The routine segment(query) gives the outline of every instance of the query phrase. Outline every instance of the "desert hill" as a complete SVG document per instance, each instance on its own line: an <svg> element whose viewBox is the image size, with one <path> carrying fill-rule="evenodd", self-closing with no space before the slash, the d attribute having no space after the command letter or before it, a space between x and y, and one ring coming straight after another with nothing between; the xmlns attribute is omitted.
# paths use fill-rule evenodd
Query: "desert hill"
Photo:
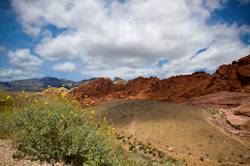
<svg viewBox="0 0 250 166"><path fill-rule="evenodd" d="M170 103L153 100L138 100L119 99L106 102L89 109L95 109L98 117L106 119L113 126L123 139L123 141L128 142L128 146L133 147L138 147L141 143L150 144L157 149L160 149L168 155L181 161L186 161L187 165L195 166L240 165L247 165L250 163L249 152L249 137L246 137L244 143L239 143L237 139L233 139L231 135L222 132L215 127L207 120L208 116L216 112L216 111L201 107ZM129 137L129 141L122 137L127 136Z"/></svg>

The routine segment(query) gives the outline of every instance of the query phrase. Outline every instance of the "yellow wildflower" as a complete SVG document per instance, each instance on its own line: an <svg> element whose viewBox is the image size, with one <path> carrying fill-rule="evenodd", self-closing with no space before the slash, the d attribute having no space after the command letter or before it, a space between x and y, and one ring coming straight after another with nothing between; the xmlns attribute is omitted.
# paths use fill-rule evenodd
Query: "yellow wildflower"
<svg viewBox="0 0 250 166"><path fill-rule="evenodd" d="M9 100L11 99L11 96L7 96L6 99Z"/></svg>
<svg viewBox="0 0 250 166"><path fill-rule="evenodd" d="M92 109L91 114L95 114L95 110L93 110Z"/></svg>
<svg viewBox="0 0 250 166"><path fill-rule="evenodd" d="M38 100L34 100L34 103L38 103Z"/></svg>
<svg viewBox="0 0 250 166"><path fill-rule="evenodd" d="M59 95L62 97L64 97L68 94L64 92Z"/></svg>

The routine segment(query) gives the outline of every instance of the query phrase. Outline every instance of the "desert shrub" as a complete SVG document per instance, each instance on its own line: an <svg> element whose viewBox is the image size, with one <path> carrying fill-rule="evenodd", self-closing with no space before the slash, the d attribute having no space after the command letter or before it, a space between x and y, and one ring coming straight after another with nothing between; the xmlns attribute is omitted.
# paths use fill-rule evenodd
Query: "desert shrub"
<svg viewBox="0 0 250 166"><path fill-rule="evenodd" d="M73 106L65 101L57 100L44 104L39 102L27 107L23 110L19 112L15 121L15 128L14 133L15 137L20 144L17 152L15 156L20 158L21 157L29 156L33 159L37 159L53 163L57 161L62 161L76 165L111 165L113 161L112 152L112 146L109 141L108 130L93 121L88 113L82 113L85 115L80 117L76 106Z"/></svg>

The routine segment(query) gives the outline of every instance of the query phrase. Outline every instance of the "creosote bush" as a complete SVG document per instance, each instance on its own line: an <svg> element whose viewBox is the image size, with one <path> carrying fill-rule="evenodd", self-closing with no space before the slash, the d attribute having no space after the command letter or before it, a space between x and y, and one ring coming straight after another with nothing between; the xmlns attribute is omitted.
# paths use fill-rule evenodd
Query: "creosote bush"
<svg viewBox="0 0 250 166"><path fill-rule="evenodd" d="M54 100L54 101L44 104L39 101L30 106L19 112L16 118L14 126L14 133L15 137L20 144L17 152L15 156L19 158L27 156L31 157L33 159L38 159L42 161L46 161L52 163L59 161L63 161L75 165L112 165L113 160L112 151L112 146L110 143L107 129L99 124L94 122L88 113L84 113L80 116L76 106L74 106L68 102L61 100Z"/></svg>

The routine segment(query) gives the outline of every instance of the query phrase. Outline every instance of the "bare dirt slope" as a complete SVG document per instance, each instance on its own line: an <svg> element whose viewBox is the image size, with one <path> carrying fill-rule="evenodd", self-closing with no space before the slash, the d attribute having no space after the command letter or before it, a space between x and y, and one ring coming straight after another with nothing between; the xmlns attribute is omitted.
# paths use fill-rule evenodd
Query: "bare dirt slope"
<svg viewBox="0 0 250 166"><path fill-rule="evenodd" d="M106 117L107 121L111 123L116 128L118 132L128 135L132 135L141 141L148 143L152 143L152 145L177 158L178 159L182 159L191 165L218 165L222 164L227 165L236 165L240 164L245 165L250 165L250 148L245 144L239 142L239 141L224 133L207 121L209 115L212 111L203 108L183 105L179 105L149 100L116 100L102 104L96 107L98 117Z"/></svg>

